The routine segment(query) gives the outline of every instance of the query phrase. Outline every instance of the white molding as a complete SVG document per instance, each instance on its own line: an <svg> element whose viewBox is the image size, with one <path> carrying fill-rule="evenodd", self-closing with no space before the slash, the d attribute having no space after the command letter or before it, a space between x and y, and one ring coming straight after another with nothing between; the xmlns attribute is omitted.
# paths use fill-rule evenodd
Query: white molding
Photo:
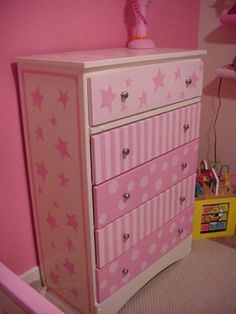
<svg viewBox="0 0 236 314"><path fill-rule="evenodd" d="M20 278L25 282L29 284L35 281L41 281L40 271L38 266L36 266L32 268L26 272L20 275Z"/></svg>

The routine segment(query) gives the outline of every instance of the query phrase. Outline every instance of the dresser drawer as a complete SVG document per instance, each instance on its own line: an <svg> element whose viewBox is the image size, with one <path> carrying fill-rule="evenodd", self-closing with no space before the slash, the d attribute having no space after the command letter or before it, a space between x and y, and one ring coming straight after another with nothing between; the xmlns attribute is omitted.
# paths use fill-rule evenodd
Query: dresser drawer
<svg viewBox="0 0 236 314"><path fill-rule="evenodd" d="M198 140L195 140L162 156L152 160L142 165L108 181L93 187L95 219L95 225L97 229L125 214L131 210L139 206L170 187L174 184L176 184L196 171Z"/></svg>
<svg viewBox="0 0 236 314"><path fill-rule="evenodd" d="M97 264L98 268L102 268L108 263L119 256L142 240L153 232L167 223L185 209L193 204L194 198L195 174L194 174L160 194L154 198L107 225L103 228L95 231L96 239L96 250Z"/></svg>
<svg viewBox="0 0 236 314"><path fill-rule="evenodd" d="M165 153L198 137L200 116L200 102L192 105L156 116L134 123L99 134L95 135L91 137L92 167L93 183L98 184L109 179Z"/></svg>
<svg viewBox="0 0 236 314"><path fill-rule="evenodd" d="M96 269L98 302L101 302L111 295L120 288L137 275L159 259L160 257L164 255L184 239L192 233L193 208L192 206L186 210L161 228L157 230L147 237L142 241L118 258L101 269Z"/></svg>
<svg viewBox="0 0 236 314"><path fill-rule="evenodd" d="M203 64L199 59L189 60L148 65L131 68L107 70L91 74L88 79L89 106L90 124L93 126L111 121L167 105L176 102L192 98L201 95L202 88Z"/></svg>

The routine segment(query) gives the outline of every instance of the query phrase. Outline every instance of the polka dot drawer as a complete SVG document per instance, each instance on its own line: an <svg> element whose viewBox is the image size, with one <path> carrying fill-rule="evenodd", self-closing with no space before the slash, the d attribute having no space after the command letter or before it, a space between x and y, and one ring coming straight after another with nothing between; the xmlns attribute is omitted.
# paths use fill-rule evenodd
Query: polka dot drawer
<svg viewBox="0 0 236 314"><path fill-rule="evenodd" d="M206 52L196 50L188 51L156 49L146 50L120 48L101 50L59 53L18 58L18 69L26 153L33 215L40 269L44 286L62 302L69 312L89 314L114 314L144 285L166 267L187 255L191 247L192 222L195 172L197 160L203 67L201 56Z"/></svg>

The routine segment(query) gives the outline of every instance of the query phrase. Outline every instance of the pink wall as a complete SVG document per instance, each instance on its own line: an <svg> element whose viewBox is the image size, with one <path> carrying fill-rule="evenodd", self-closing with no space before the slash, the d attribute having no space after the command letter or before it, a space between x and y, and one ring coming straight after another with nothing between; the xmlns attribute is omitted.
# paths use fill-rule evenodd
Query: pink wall
<svg viewBox="0 0 236 314"><path fill-rule="evenodd" d="M125 0L101 0L97 1L69 0L33 0L15 1L1 0L0 21L0 32L1 54L0 66L1 70L0 83L1 88L0 99L1 108L0 121L0 171L1 175L0 188L0 237L1 241L0 260L16 273L20 274L37 265L37 260L33 234L32 220L26 175L19 105L15 83L16 78L14 62L16 56L29 54L95 48L118 47L126 45L127 38L131 33L134 17L130 15L131 11ZM199 0L157 0L152 2L149 12L149 26L150 34L159 47L197 48L198 36Z"/></svg>

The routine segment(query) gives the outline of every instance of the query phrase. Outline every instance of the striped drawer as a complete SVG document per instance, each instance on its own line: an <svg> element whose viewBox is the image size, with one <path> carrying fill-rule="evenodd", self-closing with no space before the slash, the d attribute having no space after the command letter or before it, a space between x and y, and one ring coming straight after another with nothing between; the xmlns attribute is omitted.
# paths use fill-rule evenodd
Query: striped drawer
<svg viewBox="0 0 236 314"><path fill-rule="evenodd" d="M167 223L185 209L193 204L194 198L195 174L194 174L149 201L138 207L122 217L107 225L103 228L95 231L96 237L96 248L97 264L98 268L102 268L108 263L119 256L142 240L153 232Z"/></svg>
<svg viewBox="0 0 236 314"><path fill-rule="evenodd" d="M201 95L202 88L203 64L198 58L194 60L189 60L148 65L129 68L117 69L100 71L95 73L89 74L88 81L89 107L90 125L94 126L149 110L164 106L173 103L196 97Z"/></svg>
<svg viewBox="0 0 236 314"><path fill-rule="evenodd" d="M165 153L198 137L200 116L200 102L192 105L156 116L134 123L98 134L91 137L92 165L93 184L98 184L152 159Z"/></svg>
<svg viewBox="0 0 236 314"><path fill-rule="evenodd" d="M162 156L152 160L144 164L121 175L99 185L93 187L94 204L95 224L96 228L100 228L142 204L151 199L160 193L181 181L196 171L198 143L198 139L193 141Z"/></svg>
<svg viewBox="0 0 236 314"><path fill-rule="evenodd" d="M193 205L161 228L157 230L143 240L118 258L101 269L96 269L97 285L97 289L98 303L103 301L152 264L164 255L192 233L193 209Z"/></svg>

